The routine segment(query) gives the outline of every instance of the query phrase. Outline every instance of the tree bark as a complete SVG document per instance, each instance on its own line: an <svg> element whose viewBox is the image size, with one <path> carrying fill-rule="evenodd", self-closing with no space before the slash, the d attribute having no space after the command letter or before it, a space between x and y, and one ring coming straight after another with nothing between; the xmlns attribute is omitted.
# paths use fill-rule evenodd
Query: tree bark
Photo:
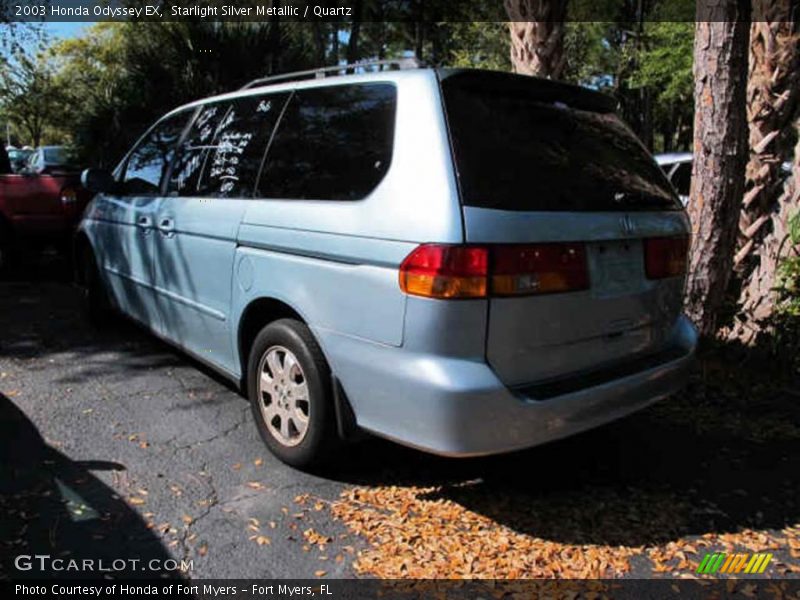
<svg viewBox="0 0 800 600"><path fill-rule="evenodd" d="M561 78L565 67L564 38L567 0L504 0L505 8L509 18L510 52L512 68L515 73L557 79Z"/></svg>
<svg viewBox="0 0 800 600"><path fill-rule="evenodd" d="M354 4L354 16L351 24L346 53L346 62L349 64L355 63L360 58L359 53L359 41L363 8L363 0L356 0Z"/></svg>
<svg viewBox="0 0 800 600"><path fill-rule="evenodd" d="M767 231L760 240L757 256L758 260L747 278L743 283L740 301L740 316L729 336L747 344L756 342L760 334L769 332L769 319L773 315L776 304L775 289L777 282L777 274L780 261L798 251L789 241L789 221L800 209L800 141L795 148L791 174L787 179L780 196L770 209ZM795 124L796 136L800 139L800 118Z"/></svg>
<svg viewBox="0 0 800 600"><path fill-rule="evenodd" d="M711 18L696 23L694 49L695 111L694 134L694 160L689 209L693 233L693 244L687 288L686 309L703 336L716 334L718 312L723 302L732 269L736 238L738 217L742 201L746 155L747 129L745 115L745 100L749 22L749 11L735 0L721 0L715 3L708 0L701 9Z"/></svg>
<svg viewBox="0 0 800 600"><path fill-rule="evenodd" d="M317 66L320 67L327 66L326 53L326 47L327 43L326 38L326 28L323 27L323 24L318 21L313 21L313 36Z"/></svg>
<svg viewBox="0 0 800 600"><path fill-rule="evenodd" d="M772 312L777 261L772 233L785 226L783 187L784 174L781 165L791 154L792 134L791 122L800 102L800 49L798 39L797 22L792 20L800 8L800 0L760 0L754 7L754 21L751 27L747 95L747 113L749 128L749 160L746 171L746 186L739 224L738 248L734 262L742 283L737 320L729 335L748 343L753 341Z"/></svg>

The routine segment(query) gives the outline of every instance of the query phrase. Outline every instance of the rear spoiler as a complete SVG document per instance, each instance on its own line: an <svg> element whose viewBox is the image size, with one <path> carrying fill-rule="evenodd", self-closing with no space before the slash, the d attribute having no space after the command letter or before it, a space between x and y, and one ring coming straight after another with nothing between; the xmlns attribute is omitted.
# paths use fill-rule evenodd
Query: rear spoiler
<svg viewBox="0 0 800 600"><path fill-rule="evenodd" d="M536 102L551 103L558 102L575 109L604 113L616 112L618 102L611 96L582 87L542 78L496 71L473 69L455 69L445 68L436 70L443 87L450 87L464 90L475 89L484 92L488 90L508 96L525 97Z"/></svg>

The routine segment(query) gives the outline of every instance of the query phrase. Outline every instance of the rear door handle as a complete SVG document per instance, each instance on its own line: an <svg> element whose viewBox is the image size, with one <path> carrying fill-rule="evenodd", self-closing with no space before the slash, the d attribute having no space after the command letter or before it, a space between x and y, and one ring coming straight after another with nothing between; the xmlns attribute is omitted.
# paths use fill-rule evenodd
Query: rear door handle
<svg viewBox="0 0 800 600"><path fill-rule="evenodd" d="M158 229L167 237L171 237L174 235L175 227L175 223L173 217L161 217L158 222Z"/></svg>
<svg viewBox="0 0 800 600"><path fill-rule="evenodd" d="M136 225L141 228L146 229L152 227L153 222L151 217L147 216L139 216L136 221Z"/></svg>

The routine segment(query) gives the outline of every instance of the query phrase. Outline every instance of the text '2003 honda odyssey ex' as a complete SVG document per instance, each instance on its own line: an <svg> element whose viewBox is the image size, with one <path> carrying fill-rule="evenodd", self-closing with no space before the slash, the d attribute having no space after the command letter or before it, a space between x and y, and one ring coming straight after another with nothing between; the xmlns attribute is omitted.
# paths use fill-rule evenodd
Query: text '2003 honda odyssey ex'
<svg viewBox="0 0 800 600"><path fill-rule="evenodd" d="M673 189L646 150L615 114L606 96L580 88L523 76L471 70L403 69L324 78L268 80L234 93L195 102L167 114L141 138L112 175L98 171L84 172L84 182L98 193L80 226L77 249L84 265L79 274L92 312L114 307L242 385L265 443L284 462L303 467L325 456L336 440L362 430L437 454L464 456L505 452L546 442L619 418L677 390L685 381L696 343L696 332L681 312L690 224Z"/></svg>

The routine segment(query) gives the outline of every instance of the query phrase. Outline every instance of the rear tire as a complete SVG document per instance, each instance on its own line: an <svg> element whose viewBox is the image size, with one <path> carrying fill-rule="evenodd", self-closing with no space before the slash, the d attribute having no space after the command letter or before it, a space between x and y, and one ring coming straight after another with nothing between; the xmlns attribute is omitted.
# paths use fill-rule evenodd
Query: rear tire
<svg viewBox="0 0 800 600"><path fill-rule="evenodd" d="M253 416L262 439L272 453L283 462L297 468L308 469L320 465L327 459L338 444L336 429L330 370L317 343L308 327L296 319L281 319L264 327L256 337L251 349L248 364L247 388Z"/></svg>

